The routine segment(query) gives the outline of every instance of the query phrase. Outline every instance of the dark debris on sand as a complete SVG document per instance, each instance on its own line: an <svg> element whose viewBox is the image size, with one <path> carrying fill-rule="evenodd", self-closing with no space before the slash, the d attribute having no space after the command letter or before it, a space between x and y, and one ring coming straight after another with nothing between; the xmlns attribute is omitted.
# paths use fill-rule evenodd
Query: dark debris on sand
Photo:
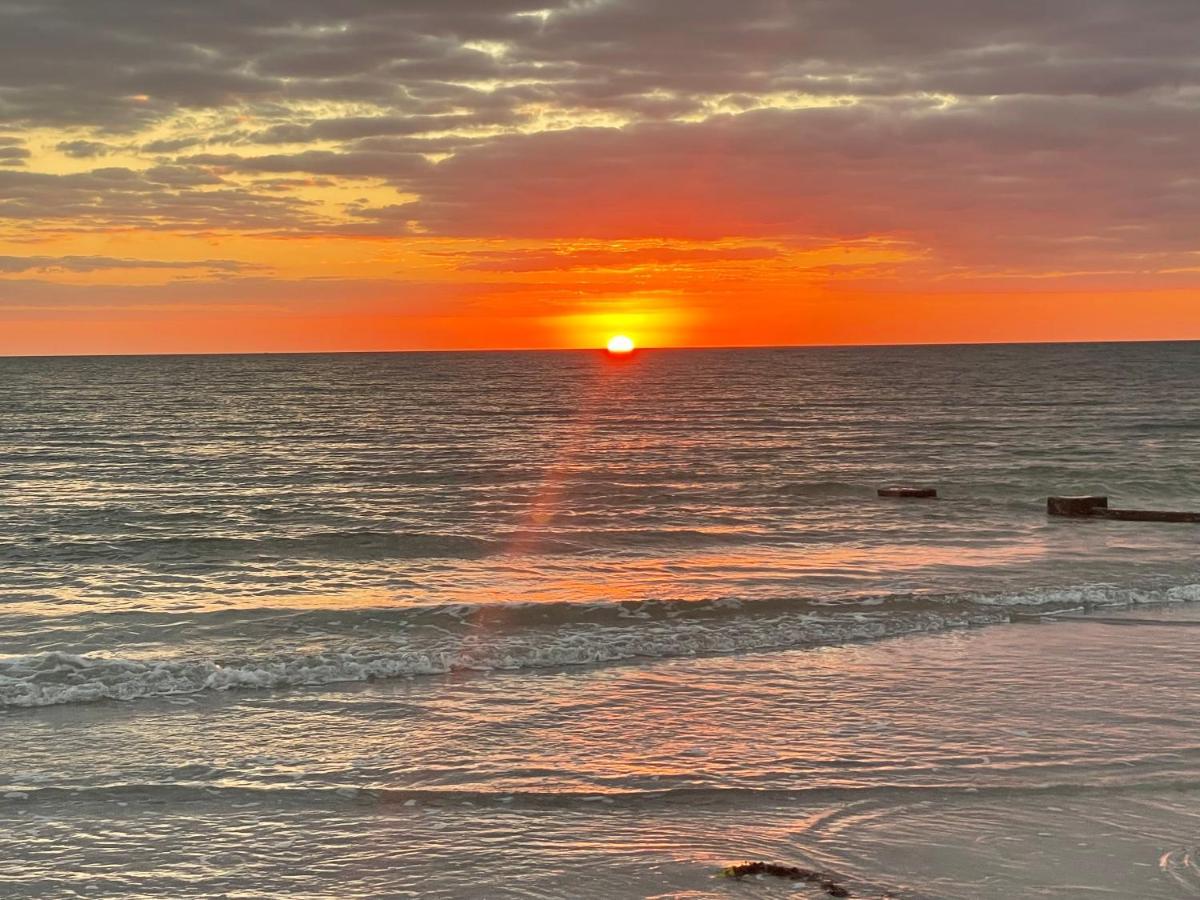
<svg viewBox="0 0 1200 900"><path fill-rule="evenodd" d="M722 870L724 877L739 878L765 875L812 884L816 884L823 888L829 897L846 898L853 896L849 890L827 874L799 867L765 863L760 861L729 866Z"/></svg>

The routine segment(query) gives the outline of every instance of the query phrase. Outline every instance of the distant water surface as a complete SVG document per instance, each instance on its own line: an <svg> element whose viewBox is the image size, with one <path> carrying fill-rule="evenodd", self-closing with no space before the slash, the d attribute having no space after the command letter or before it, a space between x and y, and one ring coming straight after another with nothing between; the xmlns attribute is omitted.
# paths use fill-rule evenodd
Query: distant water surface
<svg viewBox="0 0 1200 900"><path fill-rule="evenodd" d="M649 351L617 362L598 352L0 359L0 617L0 652L23 660L0 663L0 703L31 704L150 694L237 683L299 683L467 668L510 667L802 645L1002 618L1005 608L1190 596L1195 577L1192 528L1047 520L1043 507L1049 493L1101 492L1126 505L1200 506L1200 344L1147 344L835 349ZM875 487L895 483L937 485L942 501L879 501ZM64 653L109 659L101 678L61 680ZM153 681L129 661L157 663Z"/></svg>
<svg viewBox="0 0 1200 900"><path fill-rule="evenodd" d="M592 352L0 359L0 726L13 726L9 800L66 816L75 789L114 803L186 803L231 789L225 813L292 779L291 770L265 774L230 750L218 764L200 744L163 747L165 771L143 772L125 750L98 759L85 744L133 716L149 745L197 702L217 705L231 734L256 734L253 756L274 759L291 740L271 728L303 706L305 732L333 734L367 762L335 764L318 780L297 760L306 790L398 790L397 803L450 789L493 805L505 790L580 813L602 806L588 791L645 791L650 763L615 758L599 770L563 749L553 761L518 758L479 705L502 684L505 705L558 690L547 681L584 664L611 663L631 685L594 685L614 711L636 703L639 679L658 680L675 659L700 658L688 677L790 699L801 721L818 695L778 683L817 653L848 653L846 643L1007 621L1010 613L1157 605L1200 599L1196 527L1047 519L1048 493L1108 493L1115 505L1200 509L1200 344L644 351L622 361ZM804 785L849 786L878 766L897 789L925 782L857 740L803 764L743 733L725 751L756 762L724 769L694 733L696 757L718 766L696 789L736 791L738 809L776 804ZM361 716L380 717L403 748L409 701L386 686L421 678L438 722L461 736L439 761L399 779L372 766L382 747L361 729ZM90 760L86 775L42 758L40 722L91 722L68 730L56 754ZM875 487L894 483L938 486L938 501L879 500ZM1081 771L1119 765L1126 722ZM557 701L527 714L571 721L567 688ZM321 815L356 816L316 792ZM378 698L346 687L367 680L380 685ZM901 707L888 720L920 729ZM1180 784L1200 789L1189 761ZM827 670L832 697L842 675ZM682 688L652 696L663 705Z"/></svg>

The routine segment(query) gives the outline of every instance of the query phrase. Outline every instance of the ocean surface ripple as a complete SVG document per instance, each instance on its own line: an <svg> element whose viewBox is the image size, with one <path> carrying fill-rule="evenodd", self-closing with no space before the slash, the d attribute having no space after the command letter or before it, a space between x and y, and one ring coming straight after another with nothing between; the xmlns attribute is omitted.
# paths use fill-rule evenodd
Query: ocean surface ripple
<svg viewBox="0 0 1200 900"><path fill-rule="evenodd" d="M516 669L819 645L1004 620L1010 611L1195 599L1192 528L1047 520L1042 507L1049 493L1104 492L1127 505L1200 506L1200 350L1192 344L645 352L619 364L592 353L519 353L36 359L0 360L0 705L30 706L239 688L318 684L479 669ZM937 485L943 498L932 503L879 500L874 488L894 482Z"/></svg>
<svg viewBox="0 0 1200 900"><path fill-rule="evenodd" d="M1197 525L1048 519L1047 494L1108 493L1116 506L1200 508L1200 344L643 351L619 363L588 352L0 359L0 893L9 896L667 898L796 897L798 886L717 878L727 864L758 858L831 872L856 896L892 900L1199 896L1200 743L1196 739ZM936 485L936 501L880 500L879 485Z"/></svg>

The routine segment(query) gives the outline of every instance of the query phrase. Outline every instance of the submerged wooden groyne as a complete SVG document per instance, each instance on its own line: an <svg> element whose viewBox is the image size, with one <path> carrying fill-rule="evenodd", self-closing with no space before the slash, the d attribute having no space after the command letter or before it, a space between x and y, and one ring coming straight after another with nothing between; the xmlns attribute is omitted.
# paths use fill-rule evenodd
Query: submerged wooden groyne
<svg viewBox="0 0 1200 900"><path fill-rule="evenodd" d="M1074 497L1056 496L1047 497L1047 515L1074 518L1101 518L1130 521L1153 522L1185 522L1200 523L1200 512L1124 509L1112 508L1108 506L1108 497L1103 495L1075 496Z"/></svg>
<svg viewBox="0 0 1200 900"><path fill-rule="evenodd" d="M899 498L917 498L926 499L939 497L936 488L926 487L892 486L877 489L878 497Z"/></svg>

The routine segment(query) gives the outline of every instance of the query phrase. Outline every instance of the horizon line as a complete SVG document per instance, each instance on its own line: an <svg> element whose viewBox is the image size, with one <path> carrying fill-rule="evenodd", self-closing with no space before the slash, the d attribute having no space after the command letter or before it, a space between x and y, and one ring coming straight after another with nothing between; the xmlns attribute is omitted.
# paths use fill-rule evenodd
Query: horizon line
<svg viewBox="0 0 1200 900"><path fill-rule="evenodd" d="M529 353L606 353L604 346L583 346L579 347L507 347L451 348L360 349L158 352L128 352L0 354L0 359L141 358L152 357L285 356L315 355L470 354ZM844 349L1008 346L1054 346L1188 343L1200 343L1200 337L1171 338L987 341L955 341L855 343L833 344L738 344L638 346L634 352L729 350Z"/></svg>

